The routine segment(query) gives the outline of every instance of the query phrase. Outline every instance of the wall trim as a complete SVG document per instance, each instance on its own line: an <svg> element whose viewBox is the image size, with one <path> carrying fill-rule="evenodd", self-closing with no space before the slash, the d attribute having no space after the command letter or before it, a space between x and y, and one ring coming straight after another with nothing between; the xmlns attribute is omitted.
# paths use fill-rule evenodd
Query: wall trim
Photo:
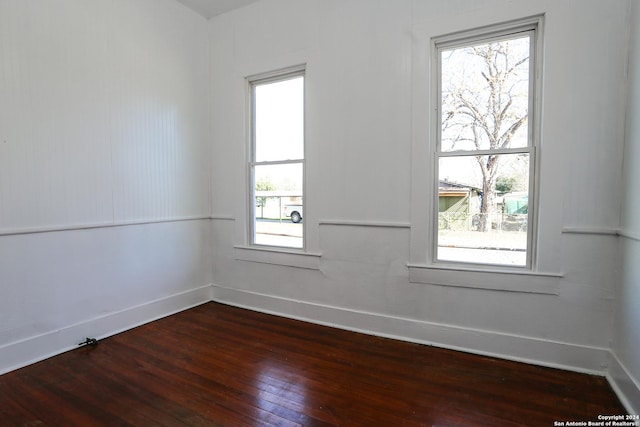
<svg viewBox="0 0 640 427"><path fill-rule="evenodd" d="M36 336L0 346L0 375L77 348L77 344L87 337L102 339L199 305L211 301L211 284L200 287L143 303L138 305L100 316Z"/></svg>
<svg viewBox="0 0 640 427"><path fill-rule="evenodd" d="M614 391L629 414L640 414L640 385L633 377L625 366L618 358L613 350L610 355L610 359L609 368L606 377Z"/></svg>
<svg viewBox="0 0 640 427"><path fill-rule="evenodd" d="M603 235L618 236L632 240L640 241L640 233L635 232L627 229L621 228L620 229L601 227L565 227L561 230L563 234L573 234L596 235Z"/></svg>
<svg viewBox="0 0 640 427"><path fill-rule="evenodd" d="M439 266L413 263L409 263L409 282L431 285L459 287L510 292L543 294L548 295L559 295L560 280L564 275L560 273L537 272L529 270L510 270L488 269L447 266ZM522 283L522 277L527 277L527 283Z"/></svg>
<svg viewBox="0 0 640 427"><path fill-rule="evenodd" d="M217 302L261 312L362 333L487 356L531 364L603 376L606 372L609 355L609 349L555 341L485 330L481 330L357 310L308 302L224 287L212 284L212 299Z"/></svg>
<svg viewBox="0 0 640 427"><path fill-rule="evenodd" d="M336 226L345 226L366 227L389 228L404 228L408 229L412 227L410 223L400 222L373 221L365 221L343 220L320 220L318 225L325 226L323 225Z"/></svg>
<svg viewBox="0 0 640 427"><path fill-rule="evenodd" d="M152 224L206 220L212 218L208 215L197 215L193 216L187 216L167 218L157 218L142 220L99 223L82 224L59 226L54 226L36 227L13 229L0 229L0 237L7 236L34 234L58 232L83 230L107 228Z"/></svg>
<svg viewBox="0 0 640 427"><path fill-rule="evenodd" d="M232 215L211 215L209 218L210 220L215 221L234 221L237 219Z"/></svg>
<svg viewBox="0 0 640 427"><path fill-rule="evenodd" d="M562 227L562 234L573 234L596 235L604 235L615 236L619 235L619 231L617 228L601 227Z"/></svg>
<svg viewBox="0 0 640 427"><path fill-rule="evenodd" d="M636 233L630 230L622 229L618 230L618 235L629 240L640 241L640 233Z"/></svg>
<svg viewBox="0 0 640 427"><path fill-rule="evenodd" d="M234 246L235 260L292 267L313 270L320 270L320 263L321 253L307 252L300 250L289 249L277 247L243 246Z"/></svg>

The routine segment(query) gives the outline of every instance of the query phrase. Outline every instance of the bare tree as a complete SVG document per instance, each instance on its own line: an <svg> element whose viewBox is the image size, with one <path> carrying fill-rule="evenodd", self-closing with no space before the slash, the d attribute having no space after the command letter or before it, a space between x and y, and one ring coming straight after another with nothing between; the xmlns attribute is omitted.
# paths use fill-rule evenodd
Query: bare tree
<svg viewBox="0 0 640 427"><path fill-rule="evenodd" d="M442 134L443 150L483 150L484 154L474 156L482 174L482 202L480 208L480 217L479 230L488 231L491 226L489 219L495 208L496 181L500 167L501 156L486 151L509 148L517 132L526 125L528 118L528 90L529 56L528 43L517 43L517 40L503 40L480 45L454 49L443 53L442 122Z"/></svg>

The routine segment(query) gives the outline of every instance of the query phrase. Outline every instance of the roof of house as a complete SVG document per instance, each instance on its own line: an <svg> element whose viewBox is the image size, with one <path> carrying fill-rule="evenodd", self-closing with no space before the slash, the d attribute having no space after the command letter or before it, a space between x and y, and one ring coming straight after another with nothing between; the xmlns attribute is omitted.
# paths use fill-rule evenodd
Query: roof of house
<svg viewBox="0 0 640 427"><path fill-rule="evenodd" d="M455 190L457 191L466 190L466 191L475 190L481 193L481 189L475 186L459 183L457 183L445 180L439 180L439 191Z"/></svg>

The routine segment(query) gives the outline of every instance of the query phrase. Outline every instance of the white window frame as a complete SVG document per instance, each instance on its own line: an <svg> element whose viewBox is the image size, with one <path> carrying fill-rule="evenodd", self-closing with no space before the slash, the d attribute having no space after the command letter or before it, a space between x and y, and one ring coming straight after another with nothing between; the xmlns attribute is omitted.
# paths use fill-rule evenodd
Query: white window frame
<svg viewBox="0 0 640 427"><path fill-rule="evenodd" d="M458 265L463 267L483 269L487 268L496 269L534 270L536 258L537 217L539 169L538 152L540 132L539 122L540 108L540 88L541 36L540 25L541 17L534 17L503 24L437 37L432 40L432 60L435 65L432 84L433 90L433 136L434 140L432 156L433 160L433 199L431 207L430 260L434 266ZM513 154L529 154L529 196L526 262L524 266L512 266L501 264L444 260L437 259L438 239L439 159L492 154L498 155ZM527 33L530 37L528 115L527 138L528 146L502 149L441 151L441 131L442 73L441 52L448 49L480 44L486 42L512 39Z"/></svg>
<svg viewBox="0 0 640 427"><path fill-rule="evenodd" d="M255 166L302 164L302 189L303 205L306 198L306 169L305 165L306 151L306 100L306 69L305 64L284 69L252 76L247 78L249 94L250 112L250 157L248 167L248 187L249 202L248 229L249 233L248 240L250 248L290 252L305 252L307 239L306 221L302 221L302 247L297 247L270 245L255 242L256 233L255 228L256 209L255 202ZM303 119L303 153L301 159L293 159L266 161L256 161L256 113L255 88L260 85L290 80L298 77L303 77L303 102L305 103Z"/></svg>
<svg viewBox="0 0 640 427"><path fill-rule="evenodd" d="M548 184L548 179L540 180L543 137L540 117L544 100L542 80L545 16L543 11L532 4L531 14L524 18L510 9L501 7L489 8L467 15L462 15L456 20L429 21L416 23L412 28L412 111L411 120L412 144L410 258L407 264L410 283L432 286L456 287L510 292L558 295L560 282L564 274L562 270L558 237L562 227L562 216L560 211L551 209L541 212L539 208L542 199L545 206L550 206L560 197L558 189L552 186L541 192L540 183ZM438 177L435 172L436 131L441 122L434 110L439 102L436 86L439 79L436 75L436 54L435 41L449 41L511 30L530 24L536 24L536 54L535 93L537 102L533 113L537 119L534 125L536 133L535 150L534 202L537 207L533 220L532 228L531 263L530 268L510 268L500 265L434 263L433 236L437 195L434 191ZM545 228L538 227L538 217L545 219Z"/></svg>

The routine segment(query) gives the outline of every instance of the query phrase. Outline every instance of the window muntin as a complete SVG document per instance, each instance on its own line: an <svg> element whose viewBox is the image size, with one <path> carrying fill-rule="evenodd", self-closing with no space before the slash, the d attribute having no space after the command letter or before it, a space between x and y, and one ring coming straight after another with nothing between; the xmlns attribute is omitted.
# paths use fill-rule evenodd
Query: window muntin
<svg viewBox="0 0 640 427"><path fill-rule="evenodd" d="M252 147L250 167L251 185L251 243L255 245L294 248L304 248L303 198L304 194L304 77L303 70L250 80L252 107Z"/></svg>
<svg viewBox="0 0 640 427"><path fill-rule="evenodd" d="M532 190L535 176L535 139L533 122L535 107L535 59L536 25L532 24L489 36L485 34L436 43L438 78L437 111L436 180L434 258L435 262L482 264L515 267L532 267L532 225L534 199Z"/></svg>

